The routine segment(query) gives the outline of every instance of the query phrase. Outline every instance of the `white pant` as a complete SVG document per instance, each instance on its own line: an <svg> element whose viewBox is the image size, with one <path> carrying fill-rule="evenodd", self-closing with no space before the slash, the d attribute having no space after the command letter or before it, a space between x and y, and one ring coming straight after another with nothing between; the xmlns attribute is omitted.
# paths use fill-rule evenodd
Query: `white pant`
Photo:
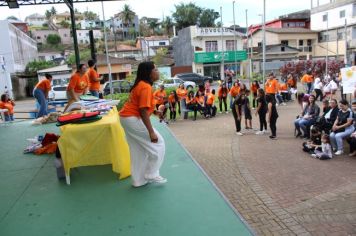
<svg viewBox="0 0 356 236"><path fill-rule="evenodd" d="M127 141L129 145L130 150L131 164L131 168L132 186L138 187L147 184L147 179L151 179L159 176L159 170L163 162L165 153L165 144L163 139L161 135L154 129L154 131L158 138L158 143L152 143L147 129L141 119L137 117L120 117L121 124L125 131Z"/></svg>

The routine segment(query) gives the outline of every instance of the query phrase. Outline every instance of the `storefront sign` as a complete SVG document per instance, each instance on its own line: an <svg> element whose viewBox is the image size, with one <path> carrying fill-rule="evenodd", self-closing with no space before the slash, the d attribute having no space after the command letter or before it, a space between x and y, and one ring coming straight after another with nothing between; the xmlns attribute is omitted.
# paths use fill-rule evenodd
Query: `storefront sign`
<svg viewBox="0 0 356 236"><path fill-rule="evenodd" d="M234 31L232 29L226 28L197 28L197 36L222 36L220 35L229 36L234 36ZM236 35L238 35L241 33L237 32L236 31Z"/></svg>
<svg viewBox="0 0 356 236"><path fill-rule="evenodd" d="M204 63L221 62L222 60L222 52L203 52L201 53L195 53L195 57L194 62L197 63ZM224 62L234 62L235 60L238 61L242 61L247 59L247 55L246 51L242 50L243 51L227 51L223 53L224 55Z"/></svg>

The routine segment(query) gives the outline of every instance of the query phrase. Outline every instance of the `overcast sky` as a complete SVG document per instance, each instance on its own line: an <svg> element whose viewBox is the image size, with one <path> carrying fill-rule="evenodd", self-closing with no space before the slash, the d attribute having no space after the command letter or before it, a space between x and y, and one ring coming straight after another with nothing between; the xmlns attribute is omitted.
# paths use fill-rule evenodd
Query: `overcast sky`
<svg viewBox="0 0 356 236"><path fill-rule="evenodd" d="M212 9L220 13L220 5L222 8L222 14L224 26L229 26L233 24L233 0L197 0L193 1L185 0L128 0L126 1L108 1L104 3L105 18L107 19L122 10L124 4L128 4L131 8L140 18L144 16L158 18L162 19L163 16L171 16L174 10L176 5L182 2L185 3L193 2L200 7ZM306 9L310 9L311 4L311 0L266 0L266 20L271 20L279 17L278 16ZM245 9L248 9L248 25L261 23L261 16L259 16L263 11L263 0L235 0L235 23L241 26L246 26ZM22 6L18 9L10 9L7 7L0 7L0 19L7 19L5 18L12 15L23 20L27 16L34 13L44 14L45 10L50 9L52 5ZM87 9L98 14L102 17L101 3L97 2L91 2L87 3L81 3L75 4L75 8L82 12ZM59 13L69 10L65 4L54 4L55 7ZM319 0L320 4L330 1L328 0Z"/></svg>

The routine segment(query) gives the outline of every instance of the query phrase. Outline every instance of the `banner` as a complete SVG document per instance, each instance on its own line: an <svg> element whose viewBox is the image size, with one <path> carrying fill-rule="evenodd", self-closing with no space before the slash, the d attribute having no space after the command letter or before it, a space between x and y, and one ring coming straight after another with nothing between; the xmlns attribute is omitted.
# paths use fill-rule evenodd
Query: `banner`
<svg viewBox="0 0 356 236"><path fill-rule="evenodd" d="M343 87L343 94L347 94L354 93L354 92L356 88L356 66L352 66L352 67L343 68L340 70L341 74L342 81Z"/></svg>

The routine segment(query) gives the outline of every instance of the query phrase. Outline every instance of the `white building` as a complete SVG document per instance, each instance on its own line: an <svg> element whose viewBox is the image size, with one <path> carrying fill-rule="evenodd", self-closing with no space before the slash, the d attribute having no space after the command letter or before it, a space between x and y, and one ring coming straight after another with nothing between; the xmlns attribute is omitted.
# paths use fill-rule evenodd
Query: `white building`
<svg viewBox="0 0 356 236"><path fill-rule="evenodd" d="M25 22L27 22L29 26L43 26L43 24L47 23L47 20L45 16L37 13L30 15L25 18Z"/></svg>
<svg viewBox="0 0 356 236"><path fill-rule="evenodd" d="M37 45L36 41L29 37L29 36L6 20L2 20L0 23L0 83L0 93L3 93L5 90L5 86L12 97L11 74L23 72L28 62L35 60L38 56Z"/></svg>
<svg viewBox="0 0 356 236"><path fill-rule="evenodd" d="M337 57L341 59L345 56L345 51L349 63L355 61L356 53L356 0L330 0L326 1L312 0L311 19L311 30L315 30L319 31L319 42L316 51L316 55L323 57L327 55L335 58ZM345 24L346 26L346 38L347 44L345 44Z"/></svg>
<svg viewBox="0 0 356 236"><path fill-rule="evenodd" d="M90 43L89 34L89 30L77 30L77 39L79 44L88 44ZM93 32L94 39L101 39L103 38L103 34L102 34L101 30L98 30L94 29Z"/></svg>
<svg viewBox="0 0 356 236"><path fill-rule="evenodd" d="M175 66L192 66L192 71L207 76L218 77L227 69L243 73L240 69L240 62L247 59L246 51L243 50L243 34L239 33L227 28L200 28L195 26L191 26L178 31L178 37L174 38L173 43Z"/></svg>
<svg viewBox="0 0 356 236"><path fill-rule="evenodd" d="M94 20L89 20L85 19L80 21L80 28L83 29L98 29L103 27L104 23L100 19Z"/></svg>
<svg viewBox="0 0 356 236"><path fill-rule="evenodd" d="M136 39L136 48L142 49L142 53L144 58L149 57L155 56L156 54L156 50L159 48L166 47L167 49L170 45L170 42L168 36L151 36L149 37L140 37Z"/></svg>

